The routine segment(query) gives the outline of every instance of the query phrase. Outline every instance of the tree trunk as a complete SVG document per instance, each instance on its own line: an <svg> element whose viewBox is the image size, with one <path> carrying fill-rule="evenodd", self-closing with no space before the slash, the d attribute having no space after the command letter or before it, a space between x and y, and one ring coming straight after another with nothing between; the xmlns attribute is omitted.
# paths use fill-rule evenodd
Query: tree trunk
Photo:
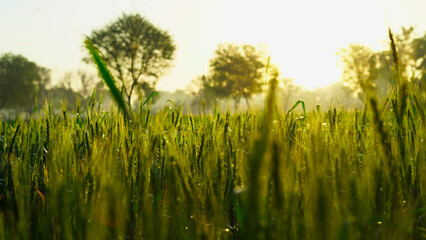
<svg viewBox="0 0 426 240"><path fill-rule="evenodd" d="M128 96L127 94L127 101L130 106L131 96L131 92Z"/></svg>
<svg viewBox="0 0 426 240"><path fill-rule="evenodd" d="M245 97L245 99L248 110L252 109L251 108L248 97Z"/></svg>
<svg viewBox="0 0 426 240"><path fill-rule="evenodd" d="M237 111L238 107L238 105L240 98L234 98L235 111Z"/></svg>
<svg viewBox="0 0 426 240"><path fill-rule="evenodd" d="M131 101L130 103L132 95L134 88L137 84L137 81L133 81L133 82L130 89L129 95L127 96L128 98L128 104L131 105Z"/></svg>

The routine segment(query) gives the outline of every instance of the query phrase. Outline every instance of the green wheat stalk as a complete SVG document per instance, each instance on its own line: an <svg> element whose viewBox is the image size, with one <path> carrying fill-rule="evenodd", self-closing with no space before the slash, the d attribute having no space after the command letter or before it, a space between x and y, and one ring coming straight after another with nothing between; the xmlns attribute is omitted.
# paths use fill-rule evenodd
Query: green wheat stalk
<svg viewBox="0 0 426 240"><path fill-rule="evenodd" d="M119 106L121 108L122 108L125 114L129 119L133 120L133 117L127 105L123 99L122 95L118 89L115 84L115 80L108 68L107 63L105 59L102 55L98 49L92 42L87 36L84 42L86 48L91 56L93 61L96 65L98 70L99 75L104 81L107 85L109 89L111 94Z"/></svg>

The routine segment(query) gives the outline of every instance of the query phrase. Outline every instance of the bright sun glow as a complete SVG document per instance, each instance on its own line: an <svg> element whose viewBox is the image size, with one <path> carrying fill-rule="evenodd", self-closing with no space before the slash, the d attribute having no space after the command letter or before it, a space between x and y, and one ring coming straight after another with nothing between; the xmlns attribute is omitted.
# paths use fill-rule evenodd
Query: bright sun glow
<svg viewBox="0 0 426 240"><path fill-rule="evenodd" d="M170 32L177 46L175 65L159 82L157 86L160 90L184 89L192 79L208 72L209 61L219 43L226 42L246 43L255 45L263 44L268 46L272 62L280 68L282 77L294 78L295 82L309 89L326 86L340 79L341 71L338 65L337 51L351 43L360 43L378 49L388 47L383 41L387 39L387 26L397 30L401 26L415 25L419 33L426 30L426 19L424 15L426 1L420 0L268 0L261 1L245 0L180 0L138 1L134 0L118 1L92 0L59 1L50 0L42 1L23 0L3 2L0 10L0 53L11 52L21 54L43 66L52 69L54 83L63 76L64 71L74 70L80 66L85 66L80 62L84 54L81 46L84 34L90 34L91 30L99 28L119 17L122 12L139 12L155 25Z"/></svg>

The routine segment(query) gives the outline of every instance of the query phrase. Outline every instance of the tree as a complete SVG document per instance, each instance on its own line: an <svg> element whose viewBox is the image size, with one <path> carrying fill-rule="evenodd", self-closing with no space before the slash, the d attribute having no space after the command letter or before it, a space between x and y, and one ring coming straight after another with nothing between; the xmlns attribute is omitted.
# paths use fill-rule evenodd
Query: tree
<svg viewBox="0 0 426 240"><path fill-rule="evenodd" d="M338 54L340 56L344 71L343 72L342 80L348 86L360 97L361 90L365 92L369 89L374 85L373 81L377 78L378 70L378 58L374 51L367 47L362 45L355 44L351 44L346 48L341 50Z"/></svg>
<svg viewBox="0 0 426 240"><path fill-rule="evenodd" d="M92 32L89 38L99 49L110 66L112 72L116 79L120 80L123 91L130 103L134 90L147 94L154 89L159 78L170 65L173 59L175 50L175 46L170 36L167 32L157 28L143 17L138 14L124 14L112 23L101 29ZM88 61L88 58L84 60Z"/></svg>
<svg viewBox="0 0 426 240"><path fill-rule="evenodd" d="M414 39L413 44L414 52L414 56L416 67L419 70L426 71L426 34L422 37L421 37Z"/></svg>
<svg viewBox="0 0 426 240"><path fill-rule="evenodd" d="M282 108L285 110L283 111L287 111L290 106L289 105L291 99L300 91L300 87L294 84L294 79L288 78L282 78L281 81L283 85L279 90L278 92L278 96L279 96L282 103Z"/></svg>
<svg viewBox="0 0 426 240"><path fill-rule="evenodd" d="M58 84L59 89L60 88L67 89L71 90L72 88L72 84L74 77L74 73L70 71L68 71L64 73L62 78L60 80Z"/></svg>
<svg viewBox="0 0 426 240"><path fill-rule="evenodd" d="M33 103L38 94L42 94L45 90L46 86L50 81L50 75L49 70L38 66L35 63L28 60L24 57L20 55L15 55L11 53L6 53L0 59L0 110L4 107L22 107L24 108L32 106Z"/></svg>
<svg viewBox="0 0 426 240"><path fill-rule="evenodd" d="M44 97L47 92L47 88L51 81L51 79L50 70L46 68L39 66L38 65L38 70L39 78L37 78L35 82L37 91L37 96L40 97Z"/></svg>
<svg viewBox="0 0 426 240"><path fill-rule="evenodd" d="M416 37L415 34L414 27L407 27L409 28L402 27L400 33L396 34L395 38L398 56L398 62L402 77L416 82L419 86L422 91L425 91L426 87L426 33L422 36Z"/></svg>
<svg viewBox="0 0 426 240"><path fill-rule="evenodd" d="M49 99L48 97L49 104L52 108L57 109L61 109L61 108L64 104L66 105L68 109L75 109L78 104L79 100L80 98L81 100L81 95L77 92L70 88L62 84L59 84L49 89Z"/></svg>
<svg viewBox="0 0 426 240"><path fill-rule="evenodd" d="M210 77L205 75L196 78L192 80L190 84L187 87L186 92L191 96L193 100L191 104L195 106L211 106L215 104L215 100L219 97L221 96L225 96L224 92L220 92L218 88L214 86L214 83Z"/></svg>
<svg viewBox="0 0 426 240"><path fill-rule="evenodd" d="M90 97L92 93L94 84L94 76L87 72L81 69L77 71L77 77L79 78L81 85L80 92L83 97L86 98Z"/></svg>
<svg viewBox="0 0 426 240"><path fill-rule="evenodd" d="M415 64L416 69L418 73L418 81L419 87L424 94L426 91L426 34L423 35L425 36L414 39L413 43Z"/></svg>
<svg viewBox="0 0 426 240"><path fill-rule="evenodd" d="M213 58L210 62L210 76L205 76L201 79L203 84L202 88L206 91L214 94L219 97L233 97L237 104L241 98L245 98L248 106L249 104L248 99L254 94L260 92L262 89L261 79L263 75L262 69L265 67L262 52L258 50L253 46L249 45L238 45L225 43L219 45Z"/></svg>

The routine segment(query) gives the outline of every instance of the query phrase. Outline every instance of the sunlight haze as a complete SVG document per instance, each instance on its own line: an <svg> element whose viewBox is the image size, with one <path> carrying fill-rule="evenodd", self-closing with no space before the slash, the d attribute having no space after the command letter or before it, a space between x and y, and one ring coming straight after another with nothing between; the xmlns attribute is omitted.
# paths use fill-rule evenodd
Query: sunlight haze
<svg viewBox="0 0 426 240"><path fill-rule="evenodd" d="M80 61L85 55L82 43L85 35L89 35L92 30L101 28L125 13L140 13L156 26L169 32L177 47L173 68L158 82L157 89L172 91L176 89L184 89L194 78L208 72L210 59L219 43L229 42L267 45L272 62L281 69L281 77L295 78L295 83L310 89L317 87L323 87L339 80L341 73L336 52L353 42L367 45L374 49L386 49L387 27L391 27L397 33L401 26L415 26L418 33L426 30L425 0L313 0L289 1L211 0L207 1L187 0L176 1L170 0L145 1L127 0L120 1L104 0L81 1L25 0L0 0L0 54L11 52L22 55L39 65L52 69L52 84L57 83L66 71L73 71L86 65Z"/></svg>

